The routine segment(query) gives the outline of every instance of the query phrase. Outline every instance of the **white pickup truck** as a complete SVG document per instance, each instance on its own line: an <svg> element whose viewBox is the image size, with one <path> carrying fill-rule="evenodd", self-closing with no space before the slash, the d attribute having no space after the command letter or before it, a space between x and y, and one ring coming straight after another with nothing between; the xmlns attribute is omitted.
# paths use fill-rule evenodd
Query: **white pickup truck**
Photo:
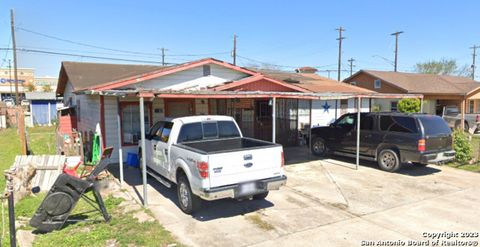
<svg viewBox="0 0 480 247"><path fill-rule="evenodd" d="M181 210L189 215L199 208L202 200L215 200L225 198L243 198L264 199L268 194L269 190L277 190L287 182L284 173L284 163L283 150L281 145L259 140L243 137L239 128L233 118L226 116L192 116L157 122L146 135L146 155L147 173L166 186L170 188L172 183L177 184L177 193Z"/></svg>

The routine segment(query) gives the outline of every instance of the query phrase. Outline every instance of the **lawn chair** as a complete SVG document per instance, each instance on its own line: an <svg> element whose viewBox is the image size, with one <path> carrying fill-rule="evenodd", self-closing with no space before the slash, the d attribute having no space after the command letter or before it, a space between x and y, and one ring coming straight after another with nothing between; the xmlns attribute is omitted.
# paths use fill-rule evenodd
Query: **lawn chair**
<svg viewBox="0 0 480 247"><path fill-rule="evenodd" d="M90 174L84 179L66 174L60 174L54 184L41 204L30 221L31 226L42 232L48 232L62 228L80 198L84 199L84 200L98 211L102 213L105 222L109 222L110 218L105 207L103 200L98 189L98 183L97 176L106 169L109 163L109 158L114 148L110 147L104 150L100 161ZM95 201L84 194L90 191L94 193Z"/></svg>

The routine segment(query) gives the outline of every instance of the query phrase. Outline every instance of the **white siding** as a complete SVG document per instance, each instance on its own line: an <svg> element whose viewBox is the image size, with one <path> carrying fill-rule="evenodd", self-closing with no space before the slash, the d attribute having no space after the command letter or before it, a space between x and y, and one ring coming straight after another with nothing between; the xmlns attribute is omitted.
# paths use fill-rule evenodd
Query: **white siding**
<svg viewBox="0 0 480 247"><path fill-rule="evenodd" d="M78 130L84 133L85 131L89 132L90 131L95 132L96 125L100 123L100 96L96 95L76 95L76 99L75 104L79 104L77 106L77 116Z"/></svg>
<svg viewBox="0 0 480 247"><path fill-rule="evenodd" d="M342 115L341 105L340 100L312 100L312 127L324 126L328 126L329 124L333 122ZM355 108L356 102L355 104L356 99L348 99L348 106L347 113L352 113L357 111L356 106ZM362 99L361 112L369 112L369 99ZM329 107L327 112L324 107L326 101Z"/></svg>
<svg viewBox="0 0 480 247"><path fill-rule="evenodd" d="M208 77L203 75L203 66L196 67L188 70L182 71L168 75L131 85L127 86L130 87L154 89L189 90L197 90L219 85L229 81L237 80L248 76L247 74L230 69L214 64L210 64L211 70L210 68L211 73Z"/></svg>

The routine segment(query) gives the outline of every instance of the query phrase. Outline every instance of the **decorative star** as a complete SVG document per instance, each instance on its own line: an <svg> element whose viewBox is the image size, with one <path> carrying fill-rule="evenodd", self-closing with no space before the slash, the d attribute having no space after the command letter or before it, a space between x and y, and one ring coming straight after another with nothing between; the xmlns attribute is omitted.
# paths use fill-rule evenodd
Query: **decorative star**
<svg viewBox="0 0 480 247"><path fill-rule="evenodd" d="M329 108L332 106L328 105L328 103L326 100L325 103L322 107L323 107L324 111L325 112L329 113Z"/></svg>

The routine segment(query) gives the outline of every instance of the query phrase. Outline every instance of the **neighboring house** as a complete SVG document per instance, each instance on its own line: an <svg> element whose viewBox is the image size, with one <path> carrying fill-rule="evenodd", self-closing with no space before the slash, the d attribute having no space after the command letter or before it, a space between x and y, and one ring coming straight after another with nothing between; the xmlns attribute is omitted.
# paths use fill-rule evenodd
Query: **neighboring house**
<svg viewBox="0 0 480 247"><path fill-rule="evenodd" d="M424 103L423 110L425 113L441 115L444 106L451 105L455 105L461 108L462 102L466 102L466 113L475 113L480 111L479 103L480 95L480 83L471 79L465 77L442 75L410 73L383 71L361 70L350 77L344 80L344 82L381 93L424 94ZM397 111L397 107L398 99L375 99L372 103L372 110L383 111Z"/></svg>
<svg viewBox="0 0 480 247"><path fill-rule="evenodd" d="M39 125L51 125L57 118L57 101L56 96L54 92L26 92L25 95L26 100L29 101L30 111L30 126Z"/></svg>
<svg viewBox="0 0 480 247"><path fill-rule="evenodd" d="M214 114L234 116L245 136L271 141L273 132L272 120L273 102L275 102L275 141L286 146L298 145L300 141L300 134L310 123L310 109L312 109L312 125L327 125L342 113L355 111L356 107L355 99L347 99L359 94L368 94L372 91L330 80L311 73L289 73L278 71L267 71L244 68L214 59L209 58L178 65L166 67L155 66L62 62L56 94L63 97L65 107L70 107L76 111L77 128L87 140L98 123L101 127L105 146L113 146L116 150L121 144L124 157L129 152L137 152L140 135L140 123L139 98L144 98L145 124L147 129L157 121L170 117ZM314 100L320 97L312 95L319 92L331 95L331 100ZM368 99L362 102L362 111L369 111ZM118 152L114 152L112 162L118 161Z"/></svg>

